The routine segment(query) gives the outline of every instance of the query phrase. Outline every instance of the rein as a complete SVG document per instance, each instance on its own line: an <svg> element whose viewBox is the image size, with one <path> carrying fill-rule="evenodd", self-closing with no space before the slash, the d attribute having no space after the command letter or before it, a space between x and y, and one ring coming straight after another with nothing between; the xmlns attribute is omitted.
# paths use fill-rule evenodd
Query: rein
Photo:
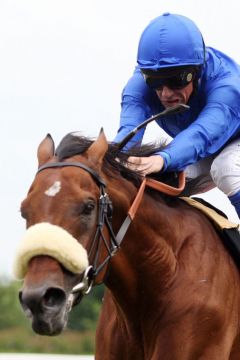
<svg viewBox="0 0 240 360"><path fill-rule="evenodd" d="M146 186L169 195L172 196L177 196L182 192L185 186L185 176L183 172L179 173L179 184L178 188L162 183L150 178L144 178L140 186L137 194L128 212L127 216L115 236L112 226L112 203L108 195L105 190L106 186L105 182L95 171L84 164L79 162L54 162L45 164L39 167L37 174L45 169L54 168L60 168L69 166L78 167L88 172L92 177L99 187L100 191L99 202L99 207L97 227L89 253L89 258L96 247L95 256L93 262L85 271L81 282L75 286L73 288L71 292L73 296L79 297L75 295L80 293L80 296L82 296L89 293L92 287L94 279L115 254L120 247L122 241L130 225L133 220L141 202ZM106 249L108 254L101 264L97 266L100 250L100 240L102 240ZM110 245L107 241L103 232L104 225L105 225L110 236Z"/></svg>
<svg viewBox="0 0 240 360"><path fill-rule="evenodd" d="M121 242L134 218L142 199L146 186L147 186L158 191L171 196L176 196L178 195L184 190L185 186L185 176L184 172L180 172L179 175L179 184L177 188L171 186L161 182L155 180L150 178L144 178L139 189L137 194L128 212L128 214L126 218L120 228L117 235L116 236L116 241L119 247L121 243Z"/></svg>

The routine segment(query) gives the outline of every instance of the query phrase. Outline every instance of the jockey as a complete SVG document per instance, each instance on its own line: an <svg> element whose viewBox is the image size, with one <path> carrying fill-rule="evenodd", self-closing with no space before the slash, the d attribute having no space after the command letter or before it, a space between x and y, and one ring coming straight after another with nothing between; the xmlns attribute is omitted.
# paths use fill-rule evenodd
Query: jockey
<svg viewBox="0 0 240 360"><path fill-rule="evenodd" d="M146 119L153 115L179 103L188 104L191 108L185 112L173 115L157 120L158 124L171 138L166 147L162 150L149 157L130 157L131 167L140 171L145 175L155 172L164 171L185 171L187 182L186 190L184 194L188 196L210 190L216 186L227 195L240 218L240 66L225 54L211 47L205 47L202 35L195 23L186 17L174 14L165 13L150 22L143 32L138 45L137 64L134 73L123 90L120 127L114 142L119 142L134 128ZM127 147L141 143L144 133L142 128L127 145Z"/></svg>

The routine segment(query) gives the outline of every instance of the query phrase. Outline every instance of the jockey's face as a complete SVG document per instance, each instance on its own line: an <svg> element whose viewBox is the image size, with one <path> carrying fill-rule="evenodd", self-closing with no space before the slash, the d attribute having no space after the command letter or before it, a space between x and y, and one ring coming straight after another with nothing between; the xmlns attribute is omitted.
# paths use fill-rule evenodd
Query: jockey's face
<svg viewBox="0 0 240 360"><path fill-rule="evenodd" d="M155 90L158 97L164 107L167 108L171 107L180 103L187 104L190 97L193 91L193 84L192 80L189 84L184 87L180 89L172 89L165 85Z"/></svg>
<svg viewBox="0 0 240 360"><path fill-rule="evenodd" d="M156 71L145 69L141 70L145 81L148 86L153 90L155 90L158 97L164 107L167 108L175 105L179 103L187 104L190 97L193 92L194 87L193 83L196 79L199 73L199 68L191 66L187 66L183 67L162 69Z"/></svg>

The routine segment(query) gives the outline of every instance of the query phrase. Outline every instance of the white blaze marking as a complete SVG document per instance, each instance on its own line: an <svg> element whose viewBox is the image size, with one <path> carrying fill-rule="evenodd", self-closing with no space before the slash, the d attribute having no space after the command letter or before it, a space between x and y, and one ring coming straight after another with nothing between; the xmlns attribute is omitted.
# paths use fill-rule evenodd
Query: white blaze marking
<svg viewBox="0 0 240 360"><path fill-rule="evenodd" d="M53 185L47 190L46 189L45 193L47 196L51 196L54 197L61 189L61 182L59 181L55 181Z"/></svg>

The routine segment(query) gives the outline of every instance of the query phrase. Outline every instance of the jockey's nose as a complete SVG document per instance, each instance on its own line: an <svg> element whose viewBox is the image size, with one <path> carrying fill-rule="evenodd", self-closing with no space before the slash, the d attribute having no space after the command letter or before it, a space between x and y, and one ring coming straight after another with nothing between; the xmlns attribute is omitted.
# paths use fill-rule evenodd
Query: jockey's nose
<svg viewBox="0 0 240 360"><path fill-rule="evenodd" d="M174 91L175 90L173 90L168 87L164 85L160 90L159 88L159 92L160 92L162 97L166 97L166 98L172 95Z"/></svg>
<svg viewBox="0 0 240 360"><path fill-rule="evenodd" d="M47 310L56 313L60 311L66 301L66 295L63 289L56 287L39 287L41 288L30 289L32 290L25 289L19 292L19 299L24 311L30 316L35 314L36 312L43 311Z"/></svg>

